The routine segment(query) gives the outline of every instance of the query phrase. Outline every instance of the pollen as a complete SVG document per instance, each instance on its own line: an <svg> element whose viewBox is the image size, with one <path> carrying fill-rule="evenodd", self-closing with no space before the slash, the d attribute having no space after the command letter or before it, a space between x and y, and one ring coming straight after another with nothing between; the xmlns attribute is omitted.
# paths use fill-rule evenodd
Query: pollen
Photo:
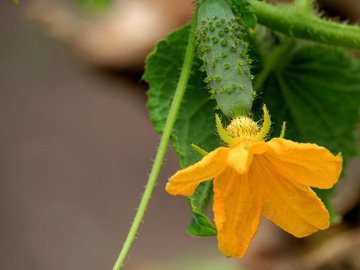
<svg viewBox="0 0 360 270"><path fill-rule="evenodd" d="M232 120L230 124L227 126L226 131L228 135L235 139L255 139L259 133L260 132L260 128L257 123L250 118L245 116L241 116L236 118Z"/></svg>

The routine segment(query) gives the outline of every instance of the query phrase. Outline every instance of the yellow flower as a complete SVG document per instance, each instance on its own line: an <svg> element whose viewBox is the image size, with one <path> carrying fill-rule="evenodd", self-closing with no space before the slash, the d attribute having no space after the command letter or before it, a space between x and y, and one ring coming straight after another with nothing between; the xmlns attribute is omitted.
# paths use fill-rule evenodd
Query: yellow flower
<svg viewBox="0 0 360 270"><path fill-rule="evenodd" d="M264 105L264 121L261 127L249 117L241 117L234 119L226 129L222 127L220 119L216 116L216 120L219 136L229 147L220 147L209 153L198 162L178 172L172 176L166 186L167 192L173 195L191 196L201 182L214 178L214 200L213 205L214 219L218 232L217 236L219 249L224 255L239 258L243 256L257 231L261 214L289 233L297 237L305 237L319 230L323 230L329 227L329 213L314 191L310 187L325 189L331 188L337 181L340 175L342 166L342 160L340 156L335 156L326 149L315 144L305 143L298 143L281 138L274 138L269 141L265 141L271 125L270 117Z"/></svg>

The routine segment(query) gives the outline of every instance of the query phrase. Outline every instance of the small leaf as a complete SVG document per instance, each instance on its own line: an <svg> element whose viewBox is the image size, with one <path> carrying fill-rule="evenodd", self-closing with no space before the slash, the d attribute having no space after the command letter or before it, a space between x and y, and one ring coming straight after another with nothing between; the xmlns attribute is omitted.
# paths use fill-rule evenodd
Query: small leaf
<svg viewBox="0 0 360 270"><path fill-rule="evenodd" d="M187 228L188 233L194 236L200 237L209 236L213 236L217 234L217 230L212 223L205 214L205 210L206 211L213 197L213 181L207 181L200 184L193 195L189 197L191 207L193 215L191 224Z"/></svg>
<svg viewBox="0 0 360 270"><path fill-rule="evenodd" d="M210 236L215 236L217 235L217 231L216 229L205 215L201 213L197 212L193 212L192 220L190 224L187 228L187 232L192 235L195 236L201 237Z"/></svg>
<svg viewBox="0 0 360 270"><path fill-rule="evenodd" d="M213 195L213 181L211 180L212 181L208 181L201 183L194 193L193 196L189 197L192 208L192 210L197 212L204 213L207 209L209 204L212 199Z"/></svg>

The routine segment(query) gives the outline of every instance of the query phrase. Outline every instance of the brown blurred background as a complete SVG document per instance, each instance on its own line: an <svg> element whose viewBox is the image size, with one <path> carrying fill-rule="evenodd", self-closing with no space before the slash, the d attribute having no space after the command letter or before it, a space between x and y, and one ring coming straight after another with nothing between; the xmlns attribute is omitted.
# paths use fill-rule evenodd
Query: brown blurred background
<svg viewBox="0 0 360 270"><path fill-rule="evenodd" d="M0 259L0 269L9 270L27 269L32 270L94 270L111 269L135 213L160 137L152 130L145 106L146 98L146 86L140 80L145 56L151 49L155 41L163 37L171 30L181 25L191 17L192 0L116 0L110 10L96 11L78 5L71 1L21 1L17 6L9 0L0 4ZM264 220L245 260L239 261L223 258L217 251L215 238L195 239L186 234L185 228L191 217L185 198L169 197L163 190L168 176L178 169L176 154L170 149L138 238L132 249L124 269L187 269L191 270L276 269L360 269L359 255L360 246L359 223L360 159L355 159L351 162L346 179L341 184L334 199L335 206L344 216L344 221L331 229L304 240L294 239ZM354 22L360 22L360 2L356 0L323 0L320 4L326 14Z"/></svg>

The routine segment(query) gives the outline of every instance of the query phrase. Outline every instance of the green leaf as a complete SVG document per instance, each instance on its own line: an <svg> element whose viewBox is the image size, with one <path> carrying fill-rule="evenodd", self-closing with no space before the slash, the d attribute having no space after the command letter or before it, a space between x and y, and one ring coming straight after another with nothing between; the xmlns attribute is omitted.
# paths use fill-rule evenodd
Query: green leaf
<svg viewBox="0 0 360 270"><path fill-rule="evenodd" d="M212 150L218 146L218 139L215 133L215 114L214 109L216 105L214 101L210 99L204 83L205 74L199 71L201 65L200 60L195 59L192 73L190 77L187 89L173 130L172 139L172 144L180 159L180 164L182 168L194 163L200 159L200 156L192 149L191 144L195 144L207 150ZM184 57L189 27L186 26L169 35L165 40L159 42L154 50L149 56L146 62L146 70L143 79L149 83L150 87L148 94L149 99L147 105L153 125L156 131L161 133L163 129L175 90L176 84L180 73L180 69Z"/></svg>
<svg viewBox="0 0 360 270"><path fill-rule="evenodd" d="M213 196L213 181L208 181L201 183L194 193L193 196L189 197L193 212L197 212L203 213L206 211L209 204L210 203Z"/></svg>
<svg viewBox="0 0 360 270"><path fill-rule="evenodd" d="M188 227L187 228L187 232L192 235L195 236L202 237L211 236L215 236L217 235L217 231L216 229L209 220L208 217L203 214L199 212L192 212L192 220Z"/></svg>
<svg viewBox="0 0 360 270"><path fill-rule="evenodd" d="M195 59L191 76L190 75L188 86L172 134L172 144L179 157L180 163L182 168L194 163L202 157L192 149L191 144L195 144L203 148L208 151L218 147L218 139L215 132L215 124L214 109L216 105L214 100L210 100L204 82L205 74L199 71L201 64L200 59ZM153 51L146 60L146 69L143 79L149 83L150 88L148 92L148 101L147 105L153 125L156 131L160 133L162 132L176 87L185 53L190 26L185 26L171 34L163 40L158 43ZM201 184L191 198L190 196L190 203L194 218L188 231L194 235L199 237L198 232L203 235L204 231L213 232L214 229L210 221L203 215L212 197L212 189L204 188L205 184ZM201 224L201 230L198 228Z"/></svg>
<svg viewBox="0 0 360 270"><path fill-rule="evenodd" d="M232 8L235 14L239 17L240 17L243 23L246 27L247 28L255 28L255 27L257 23L257 18L252 8L249 4L247 0L227 0L227 1Z"/></svg>
<svg viewBox="0 0 360 270"><path fill-rule="evenodd" d="M290 55L284 57L281 68L270 74L265 82L256 102L259 109L263 103L267 105L272 116L273 126L273 136L279 136L282 122L287 120L287 131L285 137L295 141L316 143L326 147L335 154L342 152L345 162L357 153L355 134L355 128L359 120L360 88L360 63L352 56L342 50L312 45L306 45L297 49ZM317 190L316 191L330 211L334 213L328 201L333 190ZM332 215L332 221L337 216Z"/></svg>
<svg viewBox="0 0 360 270"><path fill-rule="evenodd" d="M207 236L213 236L217 235L217 231L207 216L204 214L208 207L212 199L213 195L213 181L207 181L200 184L193 195L193 196L189 197L190 204L192 211L193 216L191 222L187 228L187 232L194 236L202 237Z"/></svg>

